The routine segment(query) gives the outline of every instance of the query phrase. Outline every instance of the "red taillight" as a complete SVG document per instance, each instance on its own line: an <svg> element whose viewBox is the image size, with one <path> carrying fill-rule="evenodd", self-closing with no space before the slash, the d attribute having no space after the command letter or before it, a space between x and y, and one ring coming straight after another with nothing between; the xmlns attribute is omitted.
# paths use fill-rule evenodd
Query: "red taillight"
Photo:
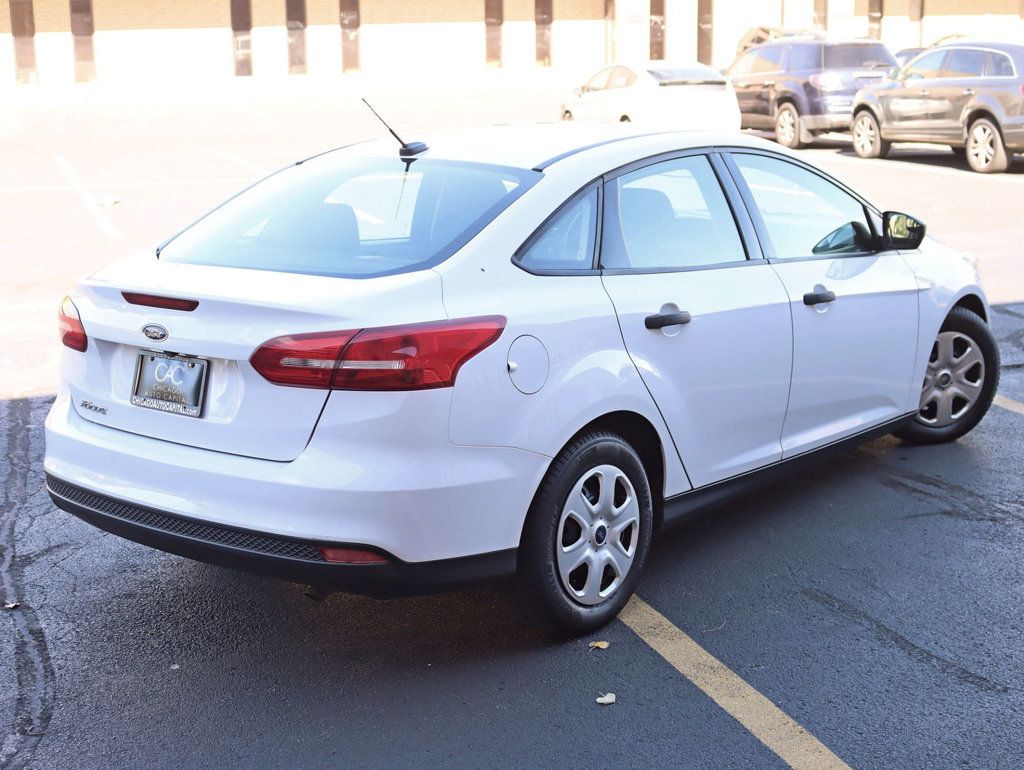
<svg viewBox="0 0 1024 770"><path fill-rule="evenodd" d="M78 311L70 297L66 296L61 303L58 314L59 337L63 345L80 352L86 352L88 345L88 339Z"/></svg>
<svg viewBox="0 0 1024 770"><path fill-rule="evenodd" d="M341 548L325 546L320 546L319 550L324 559L329 562L351 564L385 564L389 561L385 556L373 551L351 548Z"/></svg>
<svg viewBox="0 0 1024 770"><path fill-rule="evenodd" d="M258 373L275 384L345 390L418 390L453 386L461 365L498 339L505 325L505 319L498 315L364 330L297 335L273 339L261 346L249 360Z"/></svg>
<svg viewBox="0 0 1024 770"><path fill-rule="evenodd" d="M814 87L827 92L841 90L845 85L842 77L839 73L833 72L823 72L821 73L814 73L809 76L808 80Z"/></svg>
<svg viewBox="0 0 1024 770"><path fill-rule="evenodd" d="M199 306L199 301L178 298L174 298L133 292L122 292L122 296L128 303L138 305L166 309L185 311L193 311Z"/></svg>
<svg viewBox="0 0 1024 770"><path fill-rule="evenodd" d="M335 371L343 349L356 332L352 331L333 332L294 335L275 338L262 345L250 358L250 363L258 373L271 382L286 386L330 389Z"/></svg>

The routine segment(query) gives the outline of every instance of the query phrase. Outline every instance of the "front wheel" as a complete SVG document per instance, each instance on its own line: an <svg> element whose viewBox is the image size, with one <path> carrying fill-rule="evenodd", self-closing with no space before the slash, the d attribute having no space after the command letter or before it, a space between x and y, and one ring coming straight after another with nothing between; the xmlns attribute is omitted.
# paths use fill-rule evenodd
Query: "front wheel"
<svg viewBox="0 0 1024 770"><path fill-rule="evenodd" d="M526 519L518 551L517 608L530 623L560 635L576 636L594 631L614 619L634 591L647 558L653 530L653 505L647 475L638 454L623 438L613 433L597 431L579 436L564 449L553 462L538 491Z"/></svg>
<svg viewBox="0 0 1024 770"><path fill-rule="evenodd" d="M919 410L913 422L895 434L909 443L921 444L940 443L956 440L974 428L984 416L992 403L999 382L1000 362L998 346L990 329L982 318L965 308L957 307L951 311L932 346L922 388Z"/></svg>
<svg viewBox="0 0 1024 770"><path fill-rule="evenodd" d="M875 117L869 110L865 109L858 113L855 118L852 129L853 146L857 155L863 158L885 158L892 144L882 138L879 125Z"/></svg>

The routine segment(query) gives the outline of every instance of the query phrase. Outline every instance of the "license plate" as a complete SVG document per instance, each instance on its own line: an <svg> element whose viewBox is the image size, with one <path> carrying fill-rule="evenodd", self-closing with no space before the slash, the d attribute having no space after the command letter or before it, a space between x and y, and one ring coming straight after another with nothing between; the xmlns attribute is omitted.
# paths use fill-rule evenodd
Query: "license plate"
<svg viewBox="0 0 1024 770"><path fill-rule="evenodd" d="M207 375L208 361L183 355L173 355L152 351L142 351L138 357L134 389L130 400L133 405L193 417L201 417Z"/></svg>

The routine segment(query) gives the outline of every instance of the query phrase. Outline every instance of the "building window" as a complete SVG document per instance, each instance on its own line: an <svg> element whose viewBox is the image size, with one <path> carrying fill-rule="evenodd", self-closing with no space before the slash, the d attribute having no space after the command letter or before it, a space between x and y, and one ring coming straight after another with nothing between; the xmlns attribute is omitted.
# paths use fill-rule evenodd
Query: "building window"
<svg viewBox="0 0 1024 770"><path fill-rule="evenodd" d="M884 12L883 5L883 0L869 0L868 5L868 33L871 38L876 39L880 39L881 35L882 20Z"/></svg>
<svg viewBox="0 0 1024 770"><path fill-rule="evenodd" d="M305 0L286 0L286 22L288 37L289 63L289 74L306 74L306 25L307 21Z"/></svg>
<svg viewBox="0 0 1024 770"><path fill-rule="evenodd" d="M650 25L649 42L649 59L654 60L663 60L665 56L665 0L650 0L649 21Z"/></svg>
<svg viewBox="0 0 1024 770"><path fill-rule="evenodd" d="M34 38L35 30L33 7L32 0L10 0L10 17L15 46L16 83L30 83L36 80L36 68Z"/></svg>
<svg viewBox="0 0 1024 770"><path fill-rule="evenodd" d="M70 0L70 21L74 44L75 62L75 79L79 82L95 80L95 70L93 40L94 26L92 0Z"/></svg>
<svg viewBox="0 0 1024 770"><path fill-rule="evenodd" d="M828 26L828 0L814 0L814 27L823 30L827 30Z"/></svg>
<svg viewBox="0 0 1024 770"><path fill-rule="evenodd" d="M551 66L551 26L553 14L552 5L552 0L535 0L536 55L536 64L543 66Z"/></svg>
<svg viewBox="0 0 1024 770"><path fill-rule="evenodd" d="M359 0L340 0L340 23L342 30L342 66L343 72L356 71L360 68L359 55L359 35L360 21Z"/></svg>
<svg viewBox="0 0 1024 770"><path fill-rule="evenodd" d="M710 65L712 61L713 51L713 0L698 0L697 5L697 57L699 62Z"/></svg>
<svg viewBox="0 0 1024 770"><path fill-rule="evenodd" d="M233 40L234 70L236 76L250 76L252 72L251 39L252 21L251 0L232 0L230 5Z"/></svg>
<svg viewBox="0 0 1024 770"><path fill-rule="evenodd" d="M502 60L502 52L501 48L503 17L503 0L485 0L484 6L485 18L486 50L486 63L493 66L501 66Z"/></svg>

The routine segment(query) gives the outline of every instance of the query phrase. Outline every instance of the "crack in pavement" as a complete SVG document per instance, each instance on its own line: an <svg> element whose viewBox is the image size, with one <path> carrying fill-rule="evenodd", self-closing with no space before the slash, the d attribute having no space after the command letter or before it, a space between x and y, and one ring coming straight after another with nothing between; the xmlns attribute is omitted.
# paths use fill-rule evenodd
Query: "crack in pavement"
<svg viewBox="0 0 1024 770"><path fill-rule="evenodd" d="M868 627L884 640L892 644L912 658L962 682L985 692L1004 693L1009 691L1008 687L969 670L952 661L928 650L920 646L859 608L837 597L814 588L804 587L801 591L815 602L833 611Z"/></svg>
<svg viewBox="0 0 1024 770"><path fill-rule="evenodd" d="M53 712L55 697L55 675L44 632L35 608L27 600L23 593L23 567L16 555L16 525L29 493L29 429L32 403L27 400L8 400L3 405L6 458L2 475L3 507L0 511L0 594L5 602L19 602L19 607L4 613L10 617L13 625L17 690L13 719L0 746L0 768L23 768L28 765L35 747L45 733Z"/></svg>

